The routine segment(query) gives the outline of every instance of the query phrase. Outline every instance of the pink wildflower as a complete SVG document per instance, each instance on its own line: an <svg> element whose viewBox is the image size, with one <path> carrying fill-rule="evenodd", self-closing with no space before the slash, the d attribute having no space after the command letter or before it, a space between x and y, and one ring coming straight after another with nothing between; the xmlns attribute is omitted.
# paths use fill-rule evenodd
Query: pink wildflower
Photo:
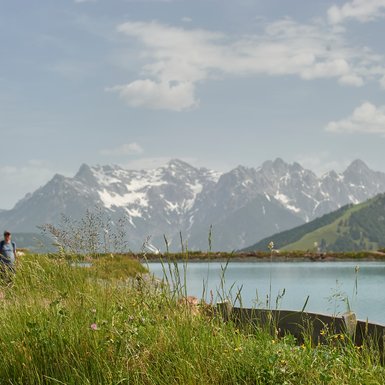
<svg viewBox="0 0 385 385"><path fill-rule="evenodd" d="M98 327L96 323L94 323L90 325L90 328L93 330L98 330Z"/></svg>

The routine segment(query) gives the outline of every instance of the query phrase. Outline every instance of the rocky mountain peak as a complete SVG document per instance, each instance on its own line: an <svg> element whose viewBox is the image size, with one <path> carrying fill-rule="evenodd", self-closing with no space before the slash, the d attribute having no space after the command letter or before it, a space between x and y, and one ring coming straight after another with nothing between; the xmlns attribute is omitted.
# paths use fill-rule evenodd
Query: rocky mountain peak
<svg viewBox="0 0 385 385"><path fill-rule="evenodd" d="M271 175L282 176L287 173L288 169L289 169L289 165L280 158L279 157L274 160L275 161L268 160L270 161L265 161L262 165L261 170L264 174Z"/></svg>
<svg viewBox="0 0 385 385"><path fill-rule="evenodd" d="M166 175L179 178L180 177L184 177L188 175L196 173L198 170L194 167L187 163L181 160L177 159L171 159L167 164L157 169L158 170Z"/></svg>
<svg viewBox="0 0 385 385"><path fill-rule="evenodd" d="M338 175L336 171L332 170L324 174L321 178L323 179L328 178L335 179L339 179L340 175L339 174Z"/></svg>
<svg viewBox="0 0 385 385"><path fill-rule="evenodd" d="M56 173L57 174L54 174L53 178L47 183L49 184L59 184L63 183L66 179L66 177L60 174Z"/></svg>
<svg viewBox="0 0 385 385"><path fill-rule="evenodd" d="M219 179L217 188L223 188L231 191L238 187L238 186L248 184L255 179L256 170L252 168L248 168L243 166L238 166L227 173L222 174Z"/></svg>
<svg viewBox="0 0 385 385"><path fill-rule="evenodd" d="M298 162L294 162L291 166L291 168L290 166L291 171L299 173L304 172L305 170Z"/></svg>
<svg viewBox="0 0 385 385"><path fill-rule="evenodd" d="M179 159L171 159L167 164L167 168L177 170L183 171L184 170L194 169L195 171L195 168L186 162Z"/></svg>
<svg viewBox="0 0 385 385"><path fill-rule="evenodd" d="M87 164L83 163L80 167L74 178L78 180L81 180L85 182L90 182L94 183L95 181L95 177L92 170L91 169Z"/></svg>
<svg viewBox="0 0 385 385"><path fill-rule="evenodd" d="M239 177L248 177L255 174L255 169L253 168L247 167L240 165L234 169L230 171L230 173Z"/></svg>
<svg viewBox="0 0 385 385"><path fill-rule="evenodd" d="M361 160L360 159L356 159L348 166L344 173L345 174L364 174L370 172L372 172L371 171L367 165Z"/></svg>
<svg viewBox="0 0 385 385"><path fill-rule="evenodd" d="M283 159L279 157L278 157L273 161L273 165L275 168L279 168L286 167L287 165L287 163L283 161Z"/></svg>

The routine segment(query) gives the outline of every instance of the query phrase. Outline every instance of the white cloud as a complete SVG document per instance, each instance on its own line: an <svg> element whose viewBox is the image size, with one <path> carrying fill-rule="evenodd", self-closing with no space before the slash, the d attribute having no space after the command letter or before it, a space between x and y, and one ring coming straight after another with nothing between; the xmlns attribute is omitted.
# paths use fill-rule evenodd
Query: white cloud
<svg viewBox="0 0 385 385"><path fill-rule="evenodd" d="M129 84L111 87L106 90L117 92L124 101L131 107L146 107L156 109L167 109L177 111L179 111L197 106L198 102L194 97L194 85L189 82L181 82L173 84L165 81L161 82L155 82L149 79L137 80Z"/></svg>
<svg viewBox="0 0 385 385"><path fill-rule="evenodd" d="M328 9L328 16L329 22L333 24L337 24L343 22L347 19L355 19L361 22L366 22L371 21L379 17L384 17L385 0L353 0L346 3L340 7L334 5Z"/></svg>
<svg viewBox="0 0 385 385"><path fill-rule="evenodd" d="M342 84L353 86L361 86L365 83L364 82L363 78L355 74L346 74L348 75L344 75L339 78L339 82Z"/></svg>
<svg viewBox="0 0 385 385"><path fill-rule="evenodd" d="M118 31L131 38L137 39L143 46L140 58L145 62L142 68L143 78L128 83L107 88L107 90L117 92L129 106L180 111L198 106L198 102L195 96L195 90L198 83L211 78L216 78L229 74L233 76L249 76L268 75L273 76L294 75L306 80L325 78L336 78L341 85L360 86L370 79L384 77L383 58L372 54L370 50L349 46L344 39L342 28L333 28L318 21L310 24L300 24L288 18L266 25L263 33L256 35L241 36L235 39L224 34L200 29L179 28L154 22L128 22L118 26Z"/></svg>
<svg viewBox="0 0 385 385"><path fill-rule="evenodd" d="M327 131L335 133L356 133L379 134L385 134L385 106L377 107L369 102L365 102L353 111L352 115L344 119L337 121L333 121L327 124L325 128Z"/></svg>
<svg viewBox="0 0 385 385"><path fill-rule="evenodd" d="M129 155L133 155L142 153L143 151L142 147L137 143L136 142L132 142L132 143L123 144L117 147L109 149L104 149L99 152L103 155L112 156L110 155L116 156Z"/></svg>

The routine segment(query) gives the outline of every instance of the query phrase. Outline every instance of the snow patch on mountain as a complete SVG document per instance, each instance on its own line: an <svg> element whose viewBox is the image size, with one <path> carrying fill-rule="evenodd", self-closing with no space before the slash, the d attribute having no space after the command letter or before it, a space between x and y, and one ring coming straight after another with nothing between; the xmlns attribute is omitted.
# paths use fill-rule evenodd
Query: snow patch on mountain
<svg viewBox="0 0 385 385"><path fill-rule="evenodd" d="M101 200L106 208L110 209L115 206L116 207L124 207L131 204L135 204L144 207L148 207L148 200L145 193L135 192L129 193L122 195L116 194L105 189L98 192Z"/></svg>
<svg viewBox="0 0 385 385"><path fill-rule="evenodd" d="M274 198L281 202L284 205L286 205L289 201L288 197L284 194L283 194L278 191L275 195Z"/></svg>

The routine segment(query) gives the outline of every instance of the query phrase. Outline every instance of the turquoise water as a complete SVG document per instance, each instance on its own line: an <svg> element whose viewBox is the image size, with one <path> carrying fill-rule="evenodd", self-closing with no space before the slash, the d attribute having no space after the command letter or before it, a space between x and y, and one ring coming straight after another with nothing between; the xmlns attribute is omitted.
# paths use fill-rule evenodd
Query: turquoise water
<svg viewBox="0 0 385 385"><path fill-rule="evenodd" d="M277 308L284 310L301 310L309 296L305 311L329 314L340 315L347 311L349 306L356 313L358 318L385 325L385 262L245 262L230 262L225 269L226 264L218 262L191 262L186 266L182 263L178 264L181 280L186 276L187 294L203 298L208 302L212 299L214 303L219 301L226 297L230 297L237 307L240 303L240 297L244 307ZM148 263L150 270L158 279L164 277L164 270L169 277L169 265L163 266L159 263ZM267 299L271 291L271 301L269 306ZM279 299L284 290L284 295Z"/></svg>

